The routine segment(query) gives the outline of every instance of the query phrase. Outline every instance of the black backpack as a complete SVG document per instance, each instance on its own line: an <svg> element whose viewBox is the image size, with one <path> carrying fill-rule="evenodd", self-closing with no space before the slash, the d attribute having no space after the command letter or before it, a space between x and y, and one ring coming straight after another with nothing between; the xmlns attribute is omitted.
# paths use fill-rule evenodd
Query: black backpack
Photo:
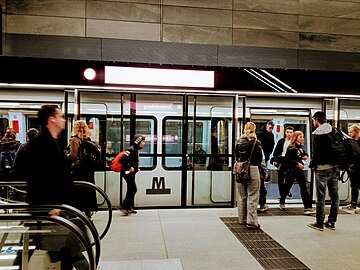
<svg viewBox="0 0 360 270"><path fill-rule="evenodd" d="M335 162L343 172L340 177L340 181L344 182L344 172L351 173L356 171L360 166L360 147L358 143L353 139L349 137L337 129L333 128L331 133L328 134L330 143L329 146L330 151L334 158Z"/></svg>
<svg viewBox="0 0 360 270"><path fill-rule="evenodd" d="M80 161L90 166L94 166L94 168L98 168L100 166L101 162L101 155L100 150L98 146L95 142L88 140L81 140L81 143L79 147L79 157Z"/></svg>

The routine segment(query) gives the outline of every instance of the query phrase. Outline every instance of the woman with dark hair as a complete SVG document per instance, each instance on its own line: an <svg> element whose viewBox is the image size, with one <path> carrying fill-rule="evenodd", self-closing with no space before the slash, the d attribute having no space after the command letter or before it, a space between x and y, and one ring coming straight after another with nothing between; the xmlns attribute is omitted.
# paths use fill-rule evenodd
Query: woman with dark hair
<svg viewBox="0 0 360 270"><path fill-rule="evenodd" d="M285 169L286 181L285 179L284 191L281 196L280 201L280 210L285 210L285 199L291 188L296 178L299 185L301 192L301 196L304 206L304 214L309 215L315 213L312 208L312 201L308 192L307 187L305 176L303 171L304 167L303 160L308 160L308 154L303 150L302 145L304 138L304 134L300 131L295 131L291 137L290 144L288 148L284 159L282 165Z"/></svg>

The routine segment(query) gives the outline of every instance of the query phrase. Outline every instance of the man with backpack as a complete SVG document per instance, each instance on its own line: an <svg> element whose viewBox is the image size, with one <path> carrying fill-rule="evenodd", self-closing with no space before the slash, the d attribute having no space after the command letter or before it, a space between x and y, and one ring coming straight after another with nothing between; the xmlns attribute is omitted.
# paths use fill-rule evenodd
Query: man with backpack
<svg viewBox="0 0 360 270"><path fill-rule="evenodd" d="M126 196L123 202L122 208L119 210L125 215L138 213L134 209L134 205L135 195L137 191L135 180L135 176L138 171L140 171L139 166L139 151L144 147L145 143L145 137L141 135L135 135L133 139L133 143L130 148L126 149L123 154L119 161L122 164L121 169L122 174L127 184L127 189Z"/></svg>
<svg viewBox="0 0 360 270"><path fill-rule="evenodd" d="M317 198L316 207L316 222L308 224L309 227L320 231L324 231L324 226L332 230L335 230L335 224L337 220L339 205L338 184L339 166L337 158L332 150L333 148L331 144L333 141L331 137L334 132L332 126L327 123L326 115L323 111L318 111L312 116L313 123L316 128L313 133L313 155L310 167L315 170L315 178ZM324 223L325 215L325 196L327 186L331 200L331 204L330 213L327 220Z"/></svg>
<svg viewBox="0 0 360 270"><path fill-rule="evenodd" d="M344 208L346 208L350 210L356 210L359 193L359 189L360 185L359 181L360 167L359 160L358 160L356 161L355 162L354 167L352 171L348 172L351 185L351 203ZM360 145L360 139L359 141L360 135L360 127L357 125L353 125L349 127L348 132L349 136L354 140ZM359 212L355 211L355 214Z"/></svg>

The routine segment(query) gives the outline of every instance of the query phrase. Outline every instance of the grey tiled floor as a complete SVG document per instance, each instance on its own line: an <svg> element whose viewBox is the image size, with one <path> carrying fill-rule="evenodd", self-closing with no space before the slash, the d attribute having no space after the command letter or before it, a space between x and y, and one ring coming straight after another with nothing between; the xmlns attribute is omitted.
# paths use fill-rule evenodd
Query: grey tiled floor
<svg viewBox="0 0 360 270"><path fill-rule="evenodd" d="M107 235L102 241L101 270L150 270L154 269L161 270L202 270L263 269L260 265L230 231L219 217L237 217L237 209L227 208L225 209L186 209L164 210L139 210L137 215L123 217L115 210L112 225ZM309 216L260 216L259 221L262 229L296 257L311 269L342 269L351 270L360 269L360 215L356 214L340 215L334 232L327 229L322 232L307 227L308 222L313 222L316 218ZM95 217L95 222L99 224L105 221L105 212L98 212Z"/></svg>

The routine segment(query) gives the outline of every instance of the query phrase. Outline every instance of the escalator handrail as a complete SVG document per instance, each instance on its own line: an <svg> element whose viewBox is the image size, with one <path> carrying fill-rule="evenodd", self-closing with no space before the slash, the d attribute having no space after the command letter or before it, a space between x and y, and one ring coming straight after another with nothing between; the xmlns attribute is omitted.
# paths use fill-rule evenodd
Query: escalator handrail
<svg viewBox="0 0 360 270"><path fill-rule="evenodd" d="M101 247L99 235L97 230L93 223L79 210L76 208L69 205L30 205L26 203L13 203L9 204L0 204L0 209L26 209L31 211L42 210L46 209L47 210L58 209L63 210L67 212L72 214L77 217L87 226L91 233L94 240L95 241L90 244L95 247L95 256L96 264L98 264L100 259ZM27 213L30 214L32 213Z"/></svg>
<svg viewBox="0 0 360 270"><path fill-rule="evenodd" d="M99 192L106 202L106 203L108 207L108 220L104 230L100 235L100 240L102 240L105 236L110 228L112 220L112 207L111 202L108 196L107 195L101 188L94 184L88 182L80 181L73 181L74 185L81 186L89 187ZM0 186L5 186L7 185L12 186L10 185L16 186L20 185L24 186L28 185L26 181L0 181Z"/></svg>
<svg viewBox="0 0 360 270"><path fill-rule="evenodd" d="M96 270L97 265L90 242L85 234L77 225L70 221L62 217L58 216L35 216L28 213L7 213L5 214L0 214L0 220L5 221L3 220L20 221L30 221L28 220L40 221L44 220L52 222L62 226L66 228L76 236L81 243L85 248L88 255L90 266L90 270Z"/></svg>
<svg viewBox="0 0 360 270"><path fill-rule="evenodd" d="M74 184L80 186L90 187L94 189L100 193L103 197L105 200L108 207L108 220L106 226L104 230L101 234L100 236L100 240L102 240L107 233L110 228L112 221L112 207L111 202L108 196L107 195L101 188L94 184L88 182L80 181L74 181Z"/></svg>

